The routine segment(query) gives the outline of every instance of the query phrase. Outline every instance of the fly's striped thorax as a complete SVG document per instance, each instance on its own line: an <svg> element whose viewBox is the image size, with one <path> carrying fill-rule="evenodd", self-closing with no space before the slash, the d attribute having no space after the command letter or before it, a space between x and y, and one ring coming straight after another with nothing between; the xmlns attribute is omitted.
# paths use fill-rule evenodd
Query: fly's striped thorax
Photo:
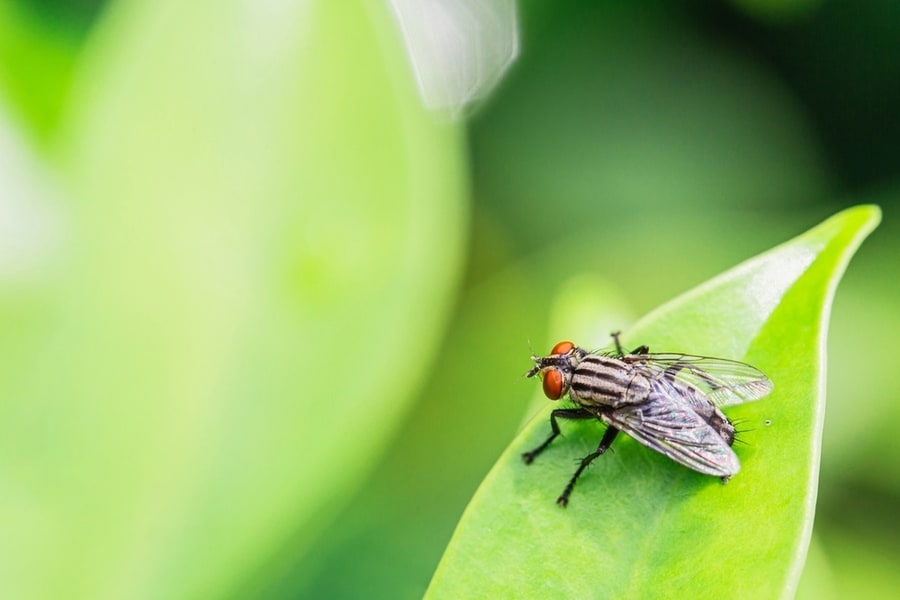
<svg viewBox="0 0 900 600"><path fill-rule="evenodd" d="M575 402L585 407L598 406L615 407L624 404L632 404L646 400L650 392L650 383L646 377L631 365L614 357L590 354L586 356L574 369L570 386L570 394Z"/></svg>

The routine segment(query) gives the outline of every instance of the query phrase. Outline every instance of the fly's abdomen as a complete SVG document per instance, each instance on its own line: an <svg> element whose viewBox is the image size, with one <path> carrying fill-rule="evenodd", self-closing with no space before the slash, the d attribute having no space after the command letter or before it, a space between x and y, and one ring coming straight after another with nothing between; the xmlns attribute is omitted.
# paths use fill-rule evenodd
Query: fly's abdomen
<svg viewBox="0 0 900 600"><path fill-rule="evenodd" d="M692 410L707 422L726 442L729 446L733 445L735 437L735 427L723 412L712 402L700 394L694 389L687 386L683 386L684 390L681 397L687 401Z"/></svg>
<svg viewBox="0 0 900 600"><path fill-rule="evenodd" d="M633 404L645 401L650 393L649 381L628 364L612 357L599 355L588 355L578 365L573 372L570 388L570 394L577 403L586 407L615 407L626 404Z"/></svg>

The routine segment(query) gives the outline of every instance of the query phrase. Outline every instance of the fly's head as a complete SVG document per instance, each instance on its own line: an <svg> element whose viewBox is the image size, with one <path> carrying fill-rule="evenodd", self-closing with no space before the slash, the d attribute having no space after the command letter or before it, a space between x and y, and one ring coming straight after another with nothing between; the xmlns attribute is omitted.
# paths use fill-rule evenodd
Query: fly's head
<svg viewBox="0 0 900 600"><path fill-rule="evenodd" d="M562 397L568 392L574 370L587 353L583 349L579 348L569 341L562 341L555 345L548 356L542 357L532 356L535 366L526 373L526 377L532 377L538 374L542 380L544 394L551 400L557 400Z"/></svg>

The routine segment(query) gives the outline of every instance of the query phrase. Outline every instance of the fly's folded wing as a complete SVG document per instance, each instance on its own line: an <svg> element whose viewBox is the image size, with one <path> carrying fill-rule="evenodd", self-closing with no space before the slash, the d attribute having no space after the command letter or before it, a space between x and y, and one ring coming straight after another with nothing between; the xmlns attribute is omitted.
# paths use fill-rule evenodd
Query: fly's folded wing
<svg viewBox="0 0 900 600"><path fill-rule="evenodd" d="M723 407L761 399L773 390L773 383L766 375L756 368L744 363L726 359L678 354L644 354L642 355L628 355L625 359L647 375L665 384L680 383L694 387L718 406Z"/></svg>
<svg viewBox="0 0 900 600"><path fill-rule="evenodd" d="M646 400L648 401L597 414L602 420L622 431L642 444L689 468L704 474L723 477L734 476L740 469L740 463L735 453L723 437L689 406L686 400L669 394L665 386L656 385Z"/></svg>

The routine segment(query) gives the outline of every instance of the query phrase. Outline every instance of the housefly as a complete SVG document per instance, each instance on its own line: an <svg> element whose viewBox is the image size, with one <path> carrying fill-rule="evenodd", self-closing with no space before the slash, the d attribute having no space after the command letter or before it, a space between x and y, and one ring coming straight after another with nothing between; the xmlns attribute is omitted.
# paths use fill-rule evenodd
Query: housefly
<svg viewBox="0 0 900 600"><path fill-rule="evenodd" d="M568 341L557 342L547 357L532 356L535 366L526 373L526 377L541 376L544 394L553 401L567 395L577 407L556 409L551 412L550 422L552 433L541 445L521 455L528 465L560 434L558 419L598 419L608 426L596 450L584 458L557 500L558 505L566 506L576 481L588 465L608 449L621 430L642 444L697 472L720 477L724 483L740 470L740 462L731 447L735 438L735 426L719 408L762 398L772 391L774 385L761 371L747 364L725 359L677 354L650 353L648 346L641 346L627 354L623 352L618 333L613 333L615 350L611 352L589 352Z"/></svg>

